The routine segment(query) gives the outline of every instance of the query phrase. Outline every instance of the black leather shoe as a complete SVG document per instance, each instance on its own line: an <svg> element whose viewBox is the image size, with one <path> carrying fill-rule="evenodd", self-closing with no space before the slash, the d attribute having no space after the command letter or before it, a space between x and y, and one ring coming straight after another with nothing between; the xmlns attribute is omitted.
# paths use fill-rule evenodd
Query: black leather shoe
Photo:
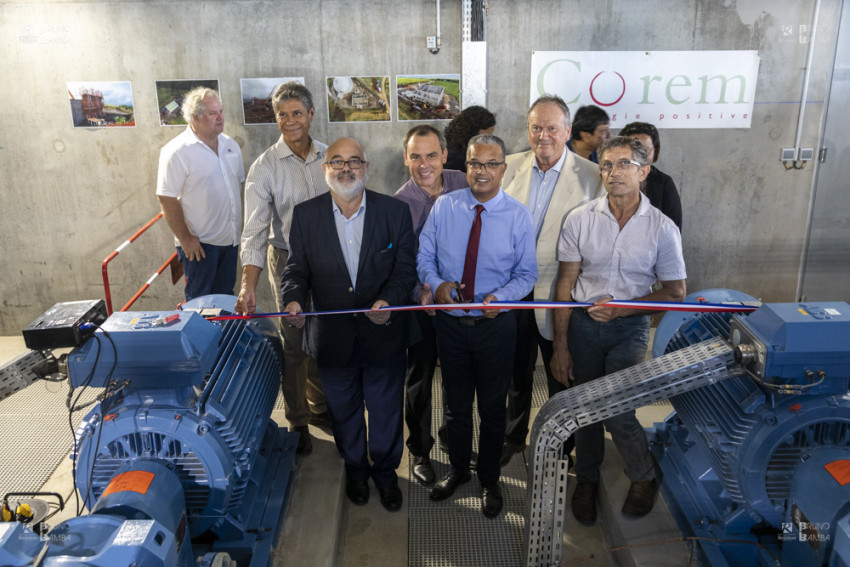
<svg viewBox="0 0 850 567"><path fill-rule="evenodd" d="M392 486L384 489L379 489L381 503L386 510L392 512L398 511L402 506L403 498L401 490L396 486Z"/></svg>
<svg viewBox="0 0 850 567"><path fill-rule="evenodd" d="M297 426L293 429L300 434L296 449L296 455L307 456L312 452L312 442L308 426Z"/></svg>
<svg viewBox="0 0 850 567"><path fill-rule="evenodd" d="M463 484L469 481L471 477L469 471L462 472L450 471L445 476L435 483L429 494L429 498L433 501L439 501L450 497L459 485Z"/></svg>
<svg viewBox="0 0 850 567"><path fill-rule="evenodd" d="M571 505L572 511L574 516L579 523L589 526L595 524L597 515L596 504L596 498L598 490L598 483L578 482L572 498Z"/></svg>
<svg viewBox="0 0 850 567"><path fill-rule="evenodd" d="M513 443L509 441L506 441L503 448L500 460L500 466L504 467L508 465L512 458L514 454L518 453L524 450L526 446L525 443Z"/></svg>
<svg viewBox="0 0 850 567"><path fill-rule="evenodd" d="M419 482L425 485L431 485L435 480L435 473L429 458L427 457L414 456L413 461L412 474Z"/></svg>
<svg viewBox="0 0 850 567"><path fill-rule="evenodd" d="M657 484L654 479L650 481L632 482L622 509L622 513L630 516L639 517L644 516L652 510L654 503L654 499L657 492Z"/></svg>
<svg viewBox="0 0 850 567"><path fill-rule="evenodd" d="M370 493L367 481L358 481L347 479L346 482L346 495L351 502L356 505L361 506L368 503ZM401 496L399 492L399 497Z"/></svg>
<svg viewBox="0 0 850 567"><path fill-rule="evenodd" d="M490 483L482 483L482 493L481 508L484 516L488 518L494 518L499 515L503 507L503 499L499 482L497 481Z"/></svg>

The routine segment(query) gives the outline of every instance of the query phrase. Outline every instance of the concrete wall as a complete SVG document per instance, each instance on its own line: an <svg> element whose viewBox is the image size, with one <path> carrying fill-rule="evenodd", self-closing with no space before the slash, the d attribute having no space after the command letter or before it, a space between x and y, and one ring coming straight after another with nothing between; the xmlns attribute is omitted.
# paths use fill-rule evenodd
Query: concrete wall
<svg viewBox="0 0 850 567"><path fill-rule="evenodd" d="M0 280L0 334L15 334L54 302L103 297L100 261L158 211L154 190L159 148L181 130L158 125L154 80L218 77L225 110L225 131L240 143L247 168L279 136L275 126L242 126L239 78L303 75L317 102L314 138L328 142L348 134L364 141L371 163L370 187L390 194L407 179L399 144L410 123L329 125L323 87L324 76L461 72L461 2L442 1L442 50L434 56L425 47L425 36L435 34L435 2L355 1L119 1L55 1L49 2L3 2L0 7L0 74L4 78L0 101L0 249L5 264ZM809 25L813 3L801 1L631 0L491 2L486 31L489 44L488 106L498 115L497 131L514 151L528 147L524 124L532 50L663 50L758 49L761 63L752 128L744 130L664 130L660 168L673 176L681 191L685 215L684 243L691 290L719 286L737 288L767 300L793 300L812 179L812 168L787 172L777 160L780 147L793 145L797 116L801 89L807 45L783 36L781 25ZM65 81L132 80L137 127L108 130L72 128ZM173 250L168 229L162 221L118 257L110 271L114 301L118 309ZM809 100L822 101L831 64L839 0L823 0ZM163 276L136 306L168 309L182 299L182 283L172 287ZM803 145L816 147L824 104L809 103ZM264 279L259 302L269 310L273 307Z"/></svg>

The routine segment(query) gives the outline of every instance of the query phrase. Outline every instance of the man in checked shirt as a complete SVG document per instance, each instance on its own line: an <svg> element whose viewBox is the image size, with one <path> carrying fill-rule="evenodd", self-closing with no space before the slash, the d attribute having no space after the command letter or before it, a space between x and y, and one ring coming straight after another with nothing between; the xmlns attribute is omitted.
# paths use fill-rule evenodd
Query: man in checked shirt
<svg viewBox="0 0 850 567"><path fill-rule="evenodd" d="M258 157L249 170L245 186L245 220L241 241L242 279L235 312L241 314L255 313L256 307L255 293L260 274L267 261L270 285L275 296L278 311L282 311L281 278L289 253L288 239L294 206L328 191L322 168L327 145L312 139L309 132L315 109L310 91L300 83L289 82L280 85L273 94L272 103L281 138ZM297 454L306 455L313 450L307 424L329 425L329 418L315 360L302 351L302 329L281 324L277 321L284 344L284 367L281 382L285 405L285 415L292 429L300 433Z"/></svg>

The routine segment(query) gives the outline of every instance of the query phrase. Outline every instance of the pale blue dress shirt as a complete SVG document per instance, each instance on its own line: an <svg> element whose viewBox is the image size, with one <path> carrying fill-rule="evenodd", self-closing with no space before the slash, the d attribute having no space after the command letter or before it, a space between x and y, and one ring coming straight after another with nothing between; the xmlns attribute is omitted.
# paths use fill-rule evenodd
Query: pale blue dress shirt
<svg viewBox="0 0 850 567"><path fill-rule="evenodd" d="M538 276L535 248L535 238L531 215L526 207L500 189L497 195L483 204L485 208L481 215L482 225L475 279L475 302L480 302L491 293L500 301L518 301L531 292ZM437 199L421 233L417 264L420 281L428 283L434 292L444 282L459 282L462 278L467 245L478 202L468 187L445 195ZM481 316L482 310L453 310L446 312L454 316Z"/></svg>
<svg viewBox="0 0 850 567"><path fill-rule="evenodd" d="M539 237L550 202L562 168L566 158L566 148L560 158L551 168L544 172L539 169L535 158L533 165L529 188L529 195L528 208L531 212L535 229L535 240Z"/></svg>
<svg viewBox="0 0 850 567"><path fill-rule="evenodd" d="M332 200L334 220L340 245L350 277L352 287L356 287L359 263L359 258L364 225L366 203L365 190L362 194L359 208L349 219L344 216L336 202Z"/></svg>

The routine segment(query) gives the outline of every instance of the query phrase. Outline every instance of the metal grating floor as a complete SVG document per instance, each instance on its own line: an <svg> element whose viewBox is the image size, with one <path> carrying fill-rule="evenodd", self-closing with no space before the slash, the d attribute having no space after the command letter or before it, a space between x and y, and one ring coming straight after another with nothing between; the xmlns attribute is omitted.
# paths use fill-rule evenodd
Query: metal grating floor
<svg viewBox="0 0 850 567"><path fill-rule="evenodd" d="M527 448L522 454L517 454L502 471L501 481L504 501L504 512L494 519L486 519L480 511L480 487L474 473L472 481L461 486L450 499L442 502L431 502L428 497L428 488L414 481L409 482L408 567L517 567L523 565L527 470L526 459L529 453ZM435 439L443 418L442 403L441 372L437 367L432 392L432 434ZM532 408L538 409L549 399L546 376L542 365L535 368ZM448 456L436 442L430 455L438 479L449 470ZM479 418L473 411L473 451L477 450ZM661 400L650 405L671 405L669 400ZM408 464L412 467L412 456Z"/></svg>
<svg viewBox="0 0 850 567"><path fill-rule="evenodd" d="M0 496L12 492L32 492L39 491L63 459L67 458L73 443L73 438L68 422L68 411L65 404L68 390L67 382L59 383L39 381L0 402L0 453L6 457L0 460ZM101 390L92 388L81 397L81 404L91 400ZM75 428L91 408L87 408L73 415Z"/></svg>
<svg viewBox="0 0 850 567"><path fill-rule="evenodd" d="M409 483L408 567L515 567L522 565L527 468L525 461L525 454L517 454L502 471L501 481L504 501L504 511L495 519L486 519L480 511L480 486L474 473L472 481L459 487L452 497L443 502L431 502L428 498L428 488L414 481ZM438 366L434 380L432 406L432 434L436 437L443 418L441 376ZM545 374L541 365L535 370L532 406L538 408L548 399ZM436 443L431 452L432 461L438 479L449 470L448 457ZM479 416L473 411L473 451L477 450Z"/></svg>

